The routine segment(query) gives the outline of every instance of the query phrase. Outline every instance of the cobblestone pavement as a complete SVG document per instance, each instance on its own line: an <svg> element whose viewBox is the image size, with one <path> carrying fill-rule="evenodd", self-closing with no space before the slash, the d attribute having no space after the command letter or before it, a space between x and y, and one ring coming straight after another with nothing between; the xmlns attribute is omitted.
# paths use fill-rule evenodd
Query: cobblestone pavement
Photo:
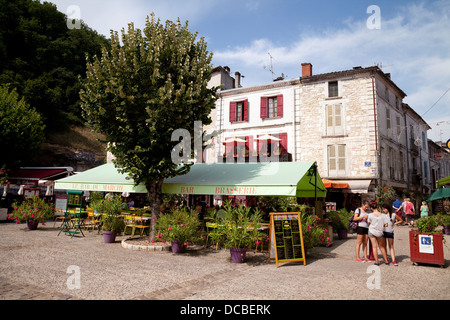
<svg viewBox="0 0 450 320"><path fill-rule="evenodd" d="M35 231L28 231L25 226L8 223L0 223L0 300L209 300L241 300L358 299L383 299L414 300L419 299L446 300L450 298L449 242L450 236L445 236L447 242L444 246L445 267L426 265L413 266L409 257L408 227L397 227L395 245L399 267L380 265L379 270L380 280L378 289L371 288L370 283L373 272L373 263L355 262L354 249L357 235L351 235L345 240L334 240L333 246L326 248L314 248L307 257L307 264L297 263L280 264L278 269L274 263L269 264L267 252L247 253L246 263L234 264L230 262L229 253L223 250L193 248L183 255L175 255L170 252L145 252L126 249L120 246L121 237L113 244L104 244L101 236L94 232L85 232L85 237L56 236L58 232L51 222ZM69 282L74 275L73 267L79 270L80 286L74 289L69 287Z"/></svg>

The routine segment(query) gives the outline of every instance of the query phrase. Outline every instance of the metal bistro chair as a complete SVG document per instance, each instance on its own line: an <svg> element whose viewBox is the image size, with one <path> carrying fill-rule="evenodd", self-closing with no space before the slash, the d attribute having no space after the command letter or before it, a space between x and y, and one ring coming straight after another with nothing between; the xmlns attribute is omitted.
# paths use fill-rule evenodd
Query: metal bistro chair
<svg viewBox="0 0 450 320"><path fill-rule="evenodd" d="M144 230L147 229L148 233L150 232L150 226L144 224L144 220L142 216L134 216L134 225L132 233L132 237L133 237L135 229L140 229L140 235L142 238Z"/></svg>
<svg viewBox="0 0 450 320"><path fill-rule="evenodd" d="M134 236L134 215L125 215L124 217L124 221L125 225L123 233L124 233L124 237L126 235L126 231L128 227L132 228L132 233Z"/></svg>
<svg viewBox="0 0 450 320"><path fill-rule="evenodd" d="M88 210L87 214L89 215L85 221L85 230L88 230L89 227L92 227L92 232L96 227L97 229L99 234L100 230L100 225L102 224L102 220L101 219L97 219L93 210Z"/></svg>
<svg viewBox="0 0 450 320"><path fill-rule="evenodd" d="M61 220L61 225L59 227L60 229L62 225L63 225L65 217L63 209L57 208L55 208L54 211L55 212L54 223L53 227L55 227L57 221L60 220Z"/></svg>

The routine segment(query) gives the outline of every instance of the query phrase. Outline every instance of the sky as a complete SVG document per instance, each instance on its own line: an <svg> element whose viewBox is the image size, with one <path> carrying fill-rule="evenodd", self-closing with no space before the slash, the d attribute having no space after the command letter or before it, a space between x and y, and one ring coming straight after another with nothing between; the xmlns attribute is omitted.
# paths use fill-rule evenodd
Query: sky
<svg viewBox="0 0 450 320"><path fill-rule="evenodd" d="M358 66L366 67L377 65L386 73L391 73L391 79L408 95L404 100L433 128L428 131L428 138L437 141L447 141L450 137L450 24L450 1L380 0L344 0L340 1L322 0L311 1L297 0L178 0L48 0L57 6L58 10L73 18L80 18L91 28L109 38L110 30L119 31L133 21L136 28L144 29L146 16L152 13L162 21L179 19L183 23L188 21L190 30L205 38L209 49L213 54L213 66L229 66L233 75L237 71L243 75L241 84L245 87L272 82L274 78L284 75L288 79L298 78L301 74L301 63L308 62L313 65L313 74L346 70Z"/></svg>

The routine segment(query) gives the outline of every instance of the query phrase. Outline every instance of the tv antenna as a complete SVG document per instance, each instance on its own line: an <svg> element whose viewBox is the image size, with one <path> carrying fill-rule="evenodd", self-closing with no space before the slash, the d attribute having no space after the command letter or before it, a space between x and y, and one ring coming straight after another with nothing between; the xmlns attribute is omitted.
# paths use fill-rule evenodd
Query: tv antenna
<svg viewBox="0 0 450 320"><path fill-rule="evenodd" d="M381 69L386 68L393 66L393 64L383 66L382 62L378 63L375 63L375 65Z"/></svg>
<svg viewBox="0 0 450 320"><path fill-rule="evenodd" d="M272 75L272 79L273 81L278 80L282 80L286 78L286 77L283 72L281 76L282 77L277 77L275 80L275 74L273 66L273 61L274 59L272 55L271 56L270 52L266 53L269 55L270 59L270 66L263 65L264 69L268 69L271 73Z"/></svg>

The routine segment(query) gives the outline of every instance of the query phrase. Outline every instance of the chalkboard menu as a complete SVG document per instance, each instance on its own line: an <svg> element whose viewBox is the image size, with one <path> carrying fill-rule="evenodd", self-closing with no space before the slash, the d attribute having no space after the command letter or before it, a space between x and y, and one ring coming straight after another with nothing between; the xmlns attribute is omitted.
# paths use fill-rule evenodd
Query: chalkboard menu
<svg viewBox="0 0 450 320"><path fill-rule="evenodd" d="M306 261L304 256L304 252L302 232L300 213L294 213L291 212L287 213L270 213L270 236L269 259L269 264L271 259L271 254L276 256L275 257L277 268L279 262L303 261L304 265L306 265Z"/></svg>

